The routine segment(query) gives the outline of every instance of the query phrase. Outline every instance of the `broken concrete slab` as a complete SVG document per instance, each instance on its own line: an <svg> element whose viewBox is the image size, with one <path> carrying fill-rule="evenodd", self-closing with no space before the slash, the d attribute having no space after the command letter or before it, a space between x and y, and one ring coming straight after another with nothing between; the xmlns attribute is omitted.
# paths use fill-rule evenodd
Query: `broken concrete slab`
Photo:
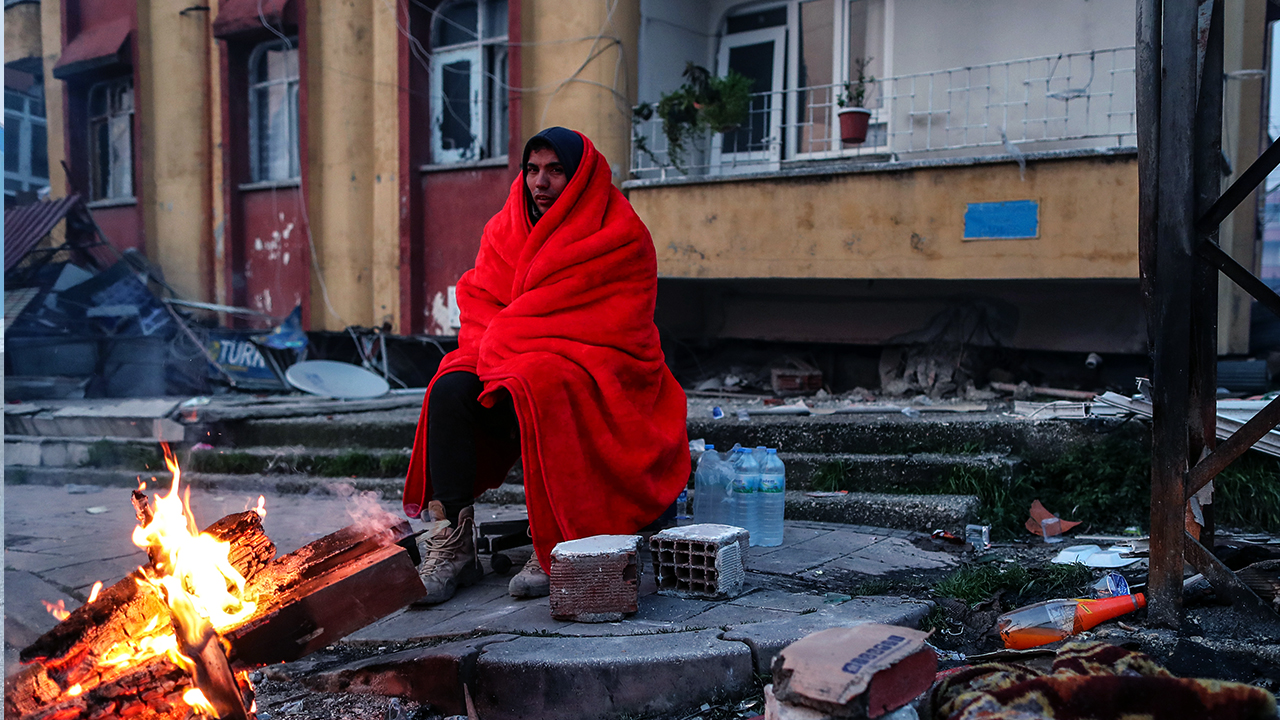
<svg viewBox="0 0 1280 720"><path fill-rule="evenodd" d="M932 608L933 603L895 597L874 596L854 598L838 605L827 606L815 612L764 622L732 625L720 636L724 639L742 642L751 648L756 672L763 674L770 672L773 657L786 646L814 632L835 627L846 627L865 622L870 622L916 628Z"/></svg>
<svg viewBox="0 0 1280 720"><path fill-rule="evenodd" d="M476 684L470 689L478 716L490 720L516 720L553 717L568 720L635 715L673 714L691 707L748 690L754 684L751 650L743 643L720 640L718 629L618 638L520 638L486 647L476 662Z"/></svg>
<svg viewBox="0 0 1280 720"><path fill-rule="evenodd" d="M447 715L466 714L463 684L474 686L476 661L486 647L513 640L516 636L498 634L427 647L412 649L369 658L333 668L303 678L304 684L314 690L325 692L348 692L378 694L403 698L430 705Z"/></svg>

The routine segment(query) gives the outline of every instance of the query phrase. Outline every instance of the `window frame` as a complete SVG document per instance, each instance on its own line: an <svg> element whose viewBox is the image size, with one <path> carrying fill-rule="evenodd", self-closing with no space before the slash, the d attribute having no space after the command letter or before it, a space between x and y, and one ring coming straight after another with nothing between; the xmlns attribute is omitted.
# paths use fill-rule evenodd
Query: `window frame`
<svg viewBox="0 0 1280 720"><path fill-rule="evenodd" d="M86 127L88 132L87 145L89 152L90 202L123 203L136 201L135 137L136 90L131 74L91 84L86 95ZM128 188L112 188L112 180L116 175L115 168L111 162L110 136L114 122L127 117L128 134L128 149L119 156L127 162L127 176ZM101 151L98 129L100 125L106 128L108 134L107 163L105 179L100 163ZM94 98L98 92L105 93L104 114L94 115ZM127 110L117 106L117 101L121 96L116 92L122 88L127 90L129 101Z"/></svg>
<svg viewBox="0 0 1280 720"><path fill-rule="evenodd" d="M39 94L31 92L23 92L6 87L5 128L17 127L17 146L12 148L5 146L6 159L11 156L16 158L18 165L16 171L5 170L5 184L4 193L6 200L17 197L18 193L38 190L49 185L49 177L36 175L32 166L35 149L33 134L33 127L38 126L45 128L45 151L46 175L48 162L47 148L48 136L46 115L38 115L32 112L32 102L38 102L44 106L43 86L37 82L31 89L40 88ZM21 100L21 109L9 109L7 100L10 95ZM9 181L15 181L20 187L14 190L8 188Z"/></svg>
<svg viewBox="0 0 1280 720"><path fill-rule="evenodd" d="M721 153L722 134L714 135L711 162L712 171L721 174L778 170L783 164L870 154L881 154L887 151L887 145L865 145L845 147L839 138L836 98L840 87L849 79L854 13L850 10L855 2L867 2L871 0L833 0L831 77L836 88L832 92L832 107L829 115L826 148L817 143L803 152L798 124L804 116L802 102L806 95L800 86L800 6L813 0L771 0L735 7L723 16L717 38L717 75L727 74L728 49L731 40L769 31L783 31L785 37L783 53L784 78L780 91L782 120L775 131L783 134L775 152L763 158L764 153ZM781 8L787 8L787 21L784 25L729 34L727 28L729 18ZM871 126L882 126L891 115L890 99L881 97L872 111ZM878 31L882 35L889 29L881 26ZM770 108L775 117L780 108ZM885 73L889 70L885 57Z"/></svg>
<svg viewBox="0 0 1280 720"><path fill-rule="evenodd" d="M300 84L301 74L299 44L296 35L285 39L272 39L257 43L249 53L246 69L246 83L248 95L248 115L249 185L291 184L299 183L301 179L300 126ZM259 91L277 85L285 85L286 110L289 114L287 125L289 133L289 175L285 177L269 177L265 175L259 140L264 128L259 127ZM269 79L255 82L255 70L266 54L274 49L283 49L295 53L297 74L283 79Z"/></svg>
<svg viewBox="0 0 1280 720"><path fill-rule="evenodd" d="M430 121L430 165L447 165L470 164L507 157L510 127L508 90L509 66L508 33L490 36L489 21L494 0L452 0L439 6L432 12L429 93ZM469 148L444 148L443 128L445 107L443 100L444 73L447 67L462 60L470 61L468 96L469 112L467 116L474 140ZM471 1L476 3L477 14L475 40L439 46L434 45L440 23L445 22L444 10L453 4Z"/></svg>

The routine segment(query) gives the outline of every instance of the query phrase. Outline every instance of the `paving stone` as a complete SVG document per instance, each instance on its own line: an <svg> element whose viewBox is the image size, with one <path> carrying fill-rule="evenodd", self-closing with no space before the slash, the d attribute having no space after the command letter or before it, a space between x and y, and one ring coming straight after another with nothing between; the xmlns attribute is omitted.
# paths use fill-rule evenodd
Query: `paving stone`
<svg viewBox="0 0 1280 720"><path fill-rule="evenodd" d="M770 590L760 589L732 600L729 604L746 607L752 607L795 612L810 611L821 609L824 605L824 598L816 595L790 593L778 590Z"/></svg>
<svg viewBox="0 0 1280 720"><path fill-rule="evenodd" d="M53 584L69 588L77 588L92 584L97 581L102 581L105 585L109 585L136 569L145 560L131 554L125 557L119 557L76 564L41 573L41 577Z"/></svg>
<svg viewBox="0 0 1280 720"><path fill-rule="evenodd" d="M795 612L783 610L755 607L745 607L726 603L709 609L704 612L694 616L685 621L687 626L706 628L722 627L739 623L752 623L761 622L794 616Z"/></svg>
<svg viewBox="0 0 1280 720"><path fill-rule="evenodd" d="M787 549L791 551L810 552L835 552L845 554L854 552L878 542L879 538L872 534L859 533L846 530L836 530L795 544Z"/></svg>
<svg viewBox="0 0 1280 720"><path fill-rule="evenodd" d="M803 544L794 548L789 548L784 552L776 552L761 556L749 554L745 565L749 571L788 575L798 573L821 565L843 555L842 551L831 549L817 549L813 551L806 551L799 549Z"/></svg>
<svg viewBox="0 0 1280 720"><path fill-rule="evenodd" d="M4 555L5 567L20 570L38 573L82 562L83 558L69 557L57 554L24 552L6 547Z"/></svg>
<svg viewBox="0 0 1280 720"><path fill-rule="evenodd" d="M471 689L478 716L487 720L522 720L527 719L590 720L627 714L671 717L707 702L750 689L754 683L751 653L744 643L720 641L717 630L620 638L520 638L486 647L476 663L476 683Z"/></svg>
<svg viewBox="0 0 1280 720"><path fill-rule="evenodd" d="M668 624L681 627L688 619L722 603L722 601L688 598L679 598L652 594L640 598L638 613L630 617L628 622Z"/></svg>
<svg viewBox="0 0 1280 720"><path fill-rule="evenodd" d="M357 644L379 644L391 642L415 642L436 637L435 629L444 622L465 613L465 609L458 608L449 610L431 609L407 609L396 612L344 638L341 642Z"/></svg>
<svg viewBox="0 0 1280 720"><path fill-rule="evenodd" d="M922 550L917 548L905 539L896 537L883 539L870 546L857 551L850 555L879 561L893 566L898 569L933 569L956 565L955 557L947 553Z"/></svg>
<svg viewBox="0 0 1280 720"><path fill-rule="evenodd" d="M54 627L58 622L42 604L41 600L56 604L62 600L65 610L72 611L82 604L31 572L6 569L4 573L5 612L5 643L18 648L26 647L41 635Z"/></svg>
<svg viewBox="0 0 1280 720"><path fill-rule="evenodd" d="M887 597L865 597L853 599L839 605L831 605L812 613L794 614L789 617L763 622L736 624L728 627L722 635L723 639L743 642L751 648L757 672L763 674L771 672L772 658L783 648L801 638L818 631L833 627L851 626L863 622L872 622L916 628L932 607L931 603Z"/></svg>
<svg viewBox="0 0 1280 720"><path fill-rule="evenodd" d="M466 714L463 685L474 685L474 674L476 662L484 648L516 639L514 635L491 635L429 647L401 651L362 660L304 677L303 683L314 690L325 692L346 692L376 694L403 698L426 704L447 715Z"/></svg>

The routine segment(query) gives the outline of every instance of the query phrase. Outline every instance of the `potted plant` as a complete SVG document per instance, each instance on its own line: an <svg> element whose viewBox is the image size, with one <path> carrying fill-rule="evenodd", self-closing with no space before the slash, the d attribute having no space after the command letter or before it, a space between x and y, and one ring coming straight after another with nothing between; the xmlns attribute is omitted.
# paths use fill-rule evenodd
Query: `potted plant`
<svg viewBox="0 0 1280 720"><path fill-rule="evenodd" d="M840 109L837 114L842 142L848 144L863 143L866 139L871 113L865 106L868 85L875 82L875 77L866 75L865 70L871 58L856 58L853 62L855 77L844 84L844 92L836 99Z"/></svg>
<svg viewBox="0 0 1280 720"><path fill-rule="evenodd" d="M690 142L707 130L719 133L731 131L748 121L752 83L750 79L732 70L724 77L714 76L708 69L689 62L683 74L688 81L674 92L662 95L655 112L663 121L663 127L668 143L668 159L680 172L687 172L683 166L684 156ZM634 109L633 124L650 119L655 111L647 102ZM643 136L638 135L637 147L658 162L643 140Z"/></svg>

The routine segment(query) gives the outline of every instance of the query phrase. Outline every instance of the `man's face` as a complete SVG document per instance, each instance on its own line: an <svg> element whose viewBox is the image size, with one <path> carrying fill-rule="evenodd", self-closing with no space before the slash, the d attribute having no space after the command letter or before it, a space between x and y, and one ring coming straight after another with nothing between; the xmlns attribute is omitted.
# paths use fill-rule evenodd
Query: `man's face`
<svg viewBox="0 0 1280 720"><path fill-rule="evenodd" d="M568 179L565 169L557 155L552 149L540 148L531 152L524 170L527 186L540 215L545 213L559 196L567 185Z"/></svg>

